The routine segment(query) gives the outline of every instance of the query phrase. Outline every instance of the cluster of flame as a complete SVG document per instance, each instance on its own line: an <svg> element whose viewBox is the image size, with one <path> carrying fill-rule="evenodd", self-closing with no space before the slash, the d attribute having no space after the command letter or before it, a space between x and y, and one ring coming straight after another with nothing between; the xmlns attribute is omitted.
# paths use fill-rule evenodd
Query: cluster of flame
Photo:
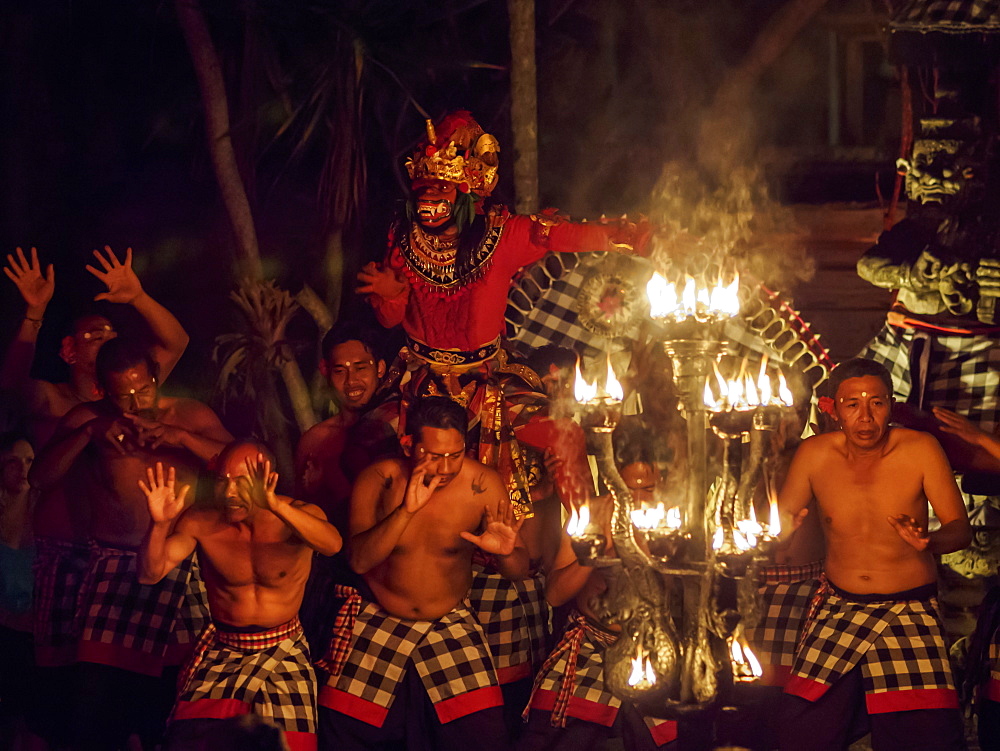
<svg viewBox="0 0 1000 751"><path fill-rule="evenodd" d="M638 529L648 530L662 528L676 530L683 526L679 507L666 508L661 501L656 507L647 507L631 510L631 519L634 526Z"/></svg>
<svg viewBox="0 0 1000 751"><path fill-rule="evenodd" d="M730 655L733 668L733 678L738 681L755 681L763 675L761 664L747 642L743 632L742 627L738 627L729 639L730 645Z"/></svg>
<svg viewBox="0 0 1000 751"><path fill-rule="evenodd" d="M584 505L577 509L574 508L571 512L566 528L566 532L572 537L580 537L584 535L588 526L590 525L590 511L588 505Z"/></svg>
<svg viewBox="0 0 1000 751"><path fill-rule="evenodd" d="M699 322L718 322L736 316L739 312L740 307L738 295L739 277L737 273L728 285L720 278L714 288L699 287L695 279L686 274L683 286L670 282L656 271L647 284L647 294L650 304L650 316L656 319L680 322L692 317Z"/></svg>
<svg viewBox="0 0 1000 751"><path fill-rule="evenodd" d="M732 535L733 543L740 552L745 552L755 548L760 540L777 538L781 531L780 514L776 498L772 498L770 502L769 521L767 530L758 522L753 505L750 505L750 518L736 521L732 528ZM715 528L713 539L713 549L720 550L725 543L725 530L721 524Z"/></svg>
<svg viewBox="0 0 1000 751"><path fill-rule="evenodd" d="M777 389L772 386L772 378L767 369L768 358L765 353L762 358L756 382L747 370L747 359L743 360L738 375L734 378L724 380L716 362L714 366L717 389L713 390L711 382L706 380L704 392L704 403L709 410L717 412L732 410L745 411L761 406L780 406L791 407L794 403L793 396L781 371L777 369Z"/></svg>
<svg viewBox="0 0 1000 751"><path fill-rule="evenodd" d="M607 373L604 385L601 387L596 380L592 383L588 382L583 378L579 364L577 362L574 395L577 402L585 404L600 401L605 399L619 402L623 400L624 396L623 388L615 375L608 355Z"/></svg>
<svg viewBox="0 0 1000 751"><path fill-rule="evenodd" d="M648 655L648 652L639 646L636 657L632 658L632 671L628 679L628 684L633 687L640 686L651 686L656 684L656 675Z"/></svg>

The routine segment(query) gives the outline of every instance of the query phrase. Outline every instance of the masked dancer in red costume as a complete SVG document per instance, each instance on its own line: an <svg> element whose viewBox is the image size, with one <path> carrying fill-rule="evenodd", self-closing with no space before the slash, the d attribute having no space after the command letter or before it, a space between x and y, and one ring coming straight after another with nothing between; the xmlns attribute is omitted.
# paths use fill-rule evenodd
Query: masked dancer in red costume
<svg viewBox="0 0 1000 751"><path fill-rule="evenodd" d="M649 236L628 223L572 223L550 211L519 216L488 200L498 181L498 143L466 111L455 111L434 124L427 120L427 135L406 164L413 191L405 212L390 229L387 256L381 264L369 263L359 275L359 292L368 295L381 323L388 328L402 323L408 342L382 384L383 394L400 393L403 409L420 395L446 395L466 406L470 417L469 448L478 447L477 459L497 469L506 482L517 513L531 515L520 443L564 454L551 431L540 423L546 400L538 376L527 367L509 362L501 341L508 290L513 277L523 267L540 260L547 252L626 251L641 250ZM580 498L587 491L581 479L589 476L582 454L565 457L556 480L564 499ZM403 412L390 402L383 407L388 417L397 420Z"/></svg>

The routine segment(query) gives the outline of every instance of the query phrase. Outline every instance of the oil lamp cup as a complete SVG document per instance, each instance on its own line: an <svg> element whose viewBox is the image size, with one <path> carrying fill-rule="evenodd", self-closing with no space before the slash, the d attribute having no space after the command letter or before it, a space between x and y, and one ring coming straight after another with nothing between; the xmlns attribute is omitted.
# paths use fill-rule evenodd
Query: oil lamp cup
<svg viewBox="0 0 1000 751"><path fill-rule="evenodd" d="M603 534L595 532L585 532L571 537L571 546L581 565L593 566L598 558L602 556L607 544L606 538Z"/></svg>
<svg viewBox="0 0 1000 751"><path fill-rule="evenodd" d="M749 410L741 410L732 409L713 413L708 420L714 433L723 438L738 438L744 434L748 433L755 424L754 412Z"/></svg>
<svg viewBox="0 0 1000 751"><path fill-rule="evenodd" d="M638 530L645 541L650 555L665 563L675 563L684 559L687 547L691 539L691 535L678 529L674 529L658 527L650 529L644 529Z"/></svg>
<svg viewBox="0 0 1000 751"><path fill-rule="evenodd" d="M581 412L580 424L583 429L594 432L613 432L621 416L621 400L610 397L597 397L579 405Z"/></svg>

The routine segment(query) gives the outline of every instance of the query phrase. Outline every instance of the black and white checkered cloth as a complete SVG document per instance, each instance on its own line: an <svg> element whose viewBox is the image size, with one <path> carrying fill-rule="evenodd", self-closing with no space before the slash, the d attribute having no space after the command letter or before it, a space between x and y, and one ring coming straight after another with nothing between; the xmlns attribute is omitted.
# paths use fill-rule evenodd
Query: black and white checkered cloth
<svg viewBox="0 0 1000 751"><path fill-rule="evenodd" d="M90 562L90 547L86 544L48 538L36 538L36 554L34 566L33 631L37 663L42 666L51 667L75 662L79 634L77 617L77 608L81 585Z"/></svg>
<svg viewBox="0 0 1000 751"><path fill-rule="evenodd" d="M934 599L855 603L835 593L826 597L796 656L785 692L813 701L819 699L833 683L856 666L860 666L865 690L868 713L875 713L924 708L949 708L958 706L956 685Z"/></svg>
<svg viewBox="0 0 1000 751"><path fill-rule="evenodd" d="M945 407L964 415L984 431L992 433L1000 420L1000 349L993 338L976 335L964 336L931 334L898 328L887 324L858 355L880 362L889 369L893 379L895 399L908 402L926 411L935 406ZM914 384L921 381L922 372L925 385L921 394L912 393Z"/></svg>
<svg viewBox="0 0 1000 751"><path fill-rule="evenodd" d="M552 611L545 597L545 574L540 571L533 575L514 583L523 612L531 653L531 662L536 666L540 666L548 653L552 624Z"/></svg>
<svg viewBox="0 0 1000 751"><path fill-rule="evenodd" d="M415 670L441 722L445 723L483 709L502 706L503 700L485 637L467 602L435 621L404 620L391 615L372 602L364 602L354 623L350 652L339 676L331 676L320 690L319 704L380 728L394 701L396 692L407 670Z"/></svg>
<svg viewBox="0 0 1000 751"><path fill-rule="evenodd" d="M562 637L536 678L530 701L524 715L527 719L531 710L553 713L552 724L565 727L564 722L558 715L610 727L614 724L621 707L621 701L607 690L604 683L603 651L617 640L618 635L600 628L578 612L573 612L570 617ZM643 719L656 746L664 745L677 737L677 725L674 721L645 717ZM570 665L570 659L574 659L575 671L570 671L573 685L566 685L565 681Z"/></svg>
<svg viewBox="0 0 1000 751"><path fill-rule="evenodd" d="M513 582L479 563L474 563L472 582L468 596L470 606L476 618L482 627L496 669L498 681L502 684L518 680L530 675L532 658L530 641L523 609Z"/></svg>
<svg viewBox="0 0 1000 751"><path fill-rule="evenodd" d="M90 565L80 592L78 615L80 626L79 661L110 665L143 674L159 676L165 666L181 664L193 648L198 635L208 621L207 601L193 554L154 585L140 584L138 580L137 554L132 551L93 546Z"/></svg>
<svg viewBox="0 0 1000 751"><path fill-rule="evenodd" d="M1000 31L1000 0L911 0L905 3L892 15L889 25L892 31L901 31L958 33Z"/></svg>
<svg viewBox="0 0 1000 751"><path fill-rule="evenodd" d="M544 597L544 576L540 573L517 582L508 580L487 566L474 562L472 583L468 597L470 605L485 634L496 669L499 682L503 684L529 677L545 657L551 611Z"/></svg>
<svg viewBox="0 0 1000 751"><path fill-rule="evenodd" d="M755 628L749 633L748 638L764 670L763 684L783 686L793 663L810 602L819 585L818 577L822 570L811 567L792 567L801 570L797 572L798 579L766 584L759 588L762 607L761 619ZM779 575L767 576L765 571L765 579L769 581L783 577Z"/></svg>
<svg viewBox="0 0 1000 751"><path fill-rule="evenodd" d="M287 733L316 734L316 681L301 625L297 624L298 628L276 640L270 640L262 647L252 641L267 634L245 634L216 631L213 642L204 653L195 671L178 695L172 718L177 721L205 718L223 719L240 714L254 714L271 720Z"/></svg>

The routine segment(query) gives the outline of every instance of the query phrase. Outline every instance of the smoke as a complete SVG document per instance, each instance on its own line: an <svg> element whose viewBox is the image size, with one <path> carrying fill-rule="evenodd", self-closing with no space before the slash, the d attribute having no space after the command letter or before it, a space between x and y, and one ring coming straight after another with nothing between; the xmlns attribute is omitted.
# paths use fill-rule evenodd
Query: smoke
<svg viewBox="0 0 1000 751"><path fill-rule="evenodd" d="M694 275L720 273L726 278L735 270L776 287L788 287L811 278L816 265L799 240L791 211L773 199L760 168L744 162L726 165L717 161L709 169L692 163L670 162L664 166L650 200L650 219L657 228L651 258L659 269Z"/></svg>

